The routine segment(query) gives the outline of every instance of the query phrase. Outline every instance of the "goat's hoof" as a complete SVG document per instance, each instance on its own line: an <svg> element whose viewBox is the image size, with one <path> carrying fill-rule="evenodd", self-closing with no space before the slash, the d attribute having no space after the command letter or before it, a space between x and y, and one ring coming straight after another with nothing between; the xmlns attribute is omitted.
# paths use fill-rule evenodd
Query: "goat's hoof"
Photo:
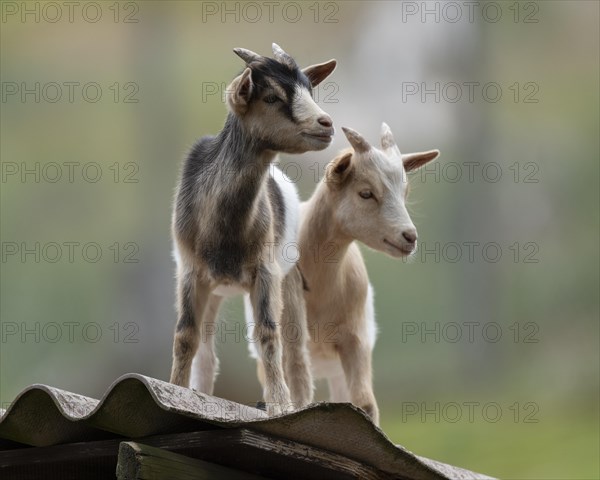
<svg viewBox="0 0 600 480"><path fill-rule="evenodd" d="M379 412L378 408L376 404L368 403L370 404L361 405L360 408L369 416L371 420L375 425L379 425Z"/></svg>
<svg viewBox="0 0 600 480"><path fill-rule="evenodd" d="M277 416L282 414L283 412L282 407L277 404L273 403L269 403L266 405L266 409L268 416Z"/></svg>
<svg viewBox="0 0 600 480"><path fill-rule="evenodd" d="M268 415L271 416L283 415L288 413L292 413L294 410L293 404L289 403L280 403L275 402L271 403L266 403L266 410Z"/></svg>

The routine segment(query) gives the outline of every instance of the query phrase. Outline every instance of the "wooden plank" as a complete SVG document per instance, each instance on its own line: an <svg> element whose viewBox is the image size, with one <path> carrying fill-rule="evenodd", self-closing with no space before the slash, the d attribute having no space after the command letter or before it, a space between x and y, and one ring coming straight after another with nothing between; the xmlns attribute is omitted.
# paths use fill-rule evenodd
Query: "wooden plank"
<svg viewBox="0 0 600 480"><path fill-rule="evenodd" d="M118 480L212 480L218 478L234 480L260 480L265 478L255 475L208 462L192 458L165 450L135 442L122 442L120 446L116 474Z"/></svg>
<svg viewBox="0 0 600 480"><path fill-rule="evenodd" d="M246 429L220 429L214 430L152 436L130 440L215 464L269 478L292 479L298 478L307 479L348 480L355 479L376 480L392 478L379 470L338 454L288 440L269 436ZM116 469L120 443L129 439L118 439L60 445L48 447L34 447L0 452L0 478L25 480L42 478L46 479L77 480L84 478L88 480L114 478Z"/></svg>

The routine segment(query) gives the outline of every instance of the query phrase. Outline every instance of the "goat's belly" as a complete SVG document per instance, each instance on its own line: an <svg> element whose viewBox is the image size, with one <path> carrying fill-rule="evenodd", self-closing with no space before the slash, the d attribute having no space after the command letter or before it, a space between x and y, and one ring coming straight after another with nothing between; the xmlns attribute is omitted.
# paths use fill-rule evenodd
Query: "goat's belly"
<svg viewBox="0 0 600 480"><path fill-rule="evenodd" d="M241 286L236 284L230 284L228 285L220 285L215 288L212 293L218 296L225 297L230 297L240 295L248 292Z"/></svg>

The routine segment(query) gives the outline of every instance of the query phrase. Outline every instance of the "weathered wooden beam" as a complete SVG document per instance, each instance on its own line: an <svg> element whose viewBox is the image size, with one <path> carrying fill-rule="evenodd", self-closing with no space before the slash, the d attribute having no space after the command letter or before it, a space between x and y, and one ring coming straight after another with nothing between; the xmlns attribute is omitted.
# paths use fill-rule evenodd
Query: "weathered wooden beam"
<svg viewBox="0 0 600 480"><path fill-rule="evenodd" d="M350 480L358 478L366 480L378 480L392 478L379 470L338 454L292 441L271 436L245 429L236 428L151 436L133 440L145 445L178 453L189 457L243 472L249 472L269 478L280 479L303 478L337 480ZM116 470L120 444L128 439L121 438L94 442L85 442L47 447L33 447L0 452L0 479L35 480L41 478L67 480L91 480L113 478Z"/></svg>
<svg viewBox="0 0 600 480"><path fill-rule="evenodd" d="M231 480L258 480L266 478L190 457L135 442L124 442L120 444L116 474L118 480L169 480L173 479L184 480L209 480L221 478Z"/></svg>
<svg viewBox="0 0 600 480"><path fill-rule="evenodd" d="M242 428L211 431L203 431L144 438L144 443L223 465L251 472L256 472L268 478L290 479L294 478L309 479L350 480L358 478L366 480L383 480L393 478L379 470L339 454L307 445Z"/></svg>

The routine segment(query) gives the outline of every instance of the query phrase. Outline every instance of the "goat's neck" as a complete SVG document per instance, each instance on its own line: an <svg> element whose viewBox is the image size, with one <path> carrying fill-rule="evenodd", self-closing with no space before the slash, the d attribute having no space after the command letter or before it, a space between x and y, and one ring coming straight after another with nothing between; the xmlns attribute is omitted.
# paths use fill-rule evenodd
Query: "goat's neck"
<svg viewBox="0 0 600 480"><path fill-rule="evenodd" d="M349 247L352 242L353 238L344 233L335 219L335 206L325 184L321 183L312 197L306 204L300 234L300 244L303 253L301 257L301 267L304 274L308 277L315 275L320 276L335 276L342 266Z"/></svg>
<svg viewBox="0 0 600 480"><path fill-rule="evenodd" d="M216 159L218 163L214 166L219 174L215 176L216 182L219 186L216 190L219 203L223 206L217 213L224 229L221 233L226 236L238 235L248 228L248 223L255 219L261 196L266 194L266 187L269 165L275 159L277 152L269 148L269 146L252 136L239 119L233 115L229 113L225 126L219 135L218 140L219 153Z"/></svg>
<svg viewBox="0 0 600 480"><path fill-rule="evenodd" d="M260 181L266 173L270 164L278 153L270 149L268 145L252 136L251 132L243 125L240 119L230 113L227 118L225 125L219 136L220 148L227 167L239 172L247 171L251 171L256 174L249 177L254 179Z"/></svg>

